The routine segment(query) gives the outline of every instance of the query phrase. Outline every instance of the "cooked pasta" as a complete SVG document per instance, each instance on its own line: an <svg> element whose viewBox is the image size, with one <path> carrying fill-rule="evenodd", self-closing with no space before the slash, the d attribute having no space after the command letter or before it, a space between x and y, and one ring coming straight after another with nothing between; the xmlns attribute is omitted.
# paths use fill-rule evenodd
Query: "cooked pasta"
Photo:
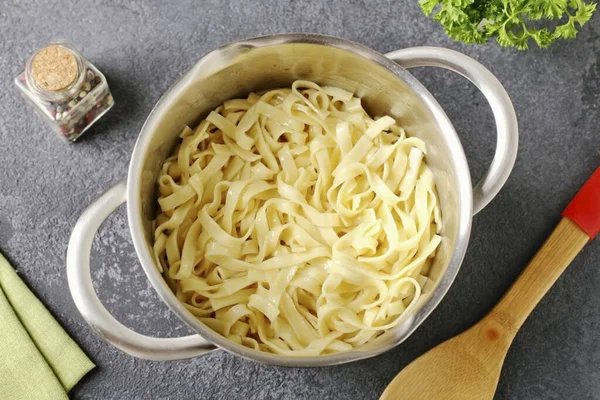
<svg viewBox="0 0 600 400"><path fill-rule="evenodd" d="M429 281L427 271L440 240L441 218L432 173L425 163L426 145L420 138L408 137L390 116L372 119L361 106L361 100L345 90L297 80L291 88L272 90L225 102L206 117L195 130L185 127L176 151L164 163L158 179L158 215L154 223L154 252L157 264L180 301L206 325L236 343L258 350L289 356L314 356L346 351L363 345L399 323L411 312Z"/></svg>

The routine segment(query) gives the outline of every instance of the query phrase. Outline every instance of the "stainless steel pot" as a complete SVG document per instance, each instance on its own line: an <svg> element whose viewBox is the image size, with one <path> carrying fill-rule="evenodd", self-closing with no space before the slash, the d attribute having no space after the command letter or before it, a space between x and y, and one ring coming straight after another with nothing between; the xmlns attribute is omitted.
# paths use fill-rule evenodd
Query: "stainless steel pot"
<svg viewBox="0 0 600 400"><path fill-rule="evenodd" d="M490 202L506 181L514 164L518 143L517 119L511 102L500 82L482 65L463 54L443 48L423 47L400 50L384 55L363 46L337 38L308 34L287 34L263 37L228 44L206 55L172 87L163 96L152 111L142 129L133 152L127 180L110 189L82 214L71 235L67 257L67 277L73 299L82 316L101 338L125 352L137 357L156 360L171 360L199 356L218 347L248 359L271 364L302 367L341 364L377 355L401 343L423 322L445 295L459 270L469 240L472 217ZM346 353L314 357L287 357L255 351L227 340L198 321L176 298L158 271L153 258L151 222L155 215L156 191L155 184L160 166L172 150L184 125L193 126L211 110L226 100L267 88L288 87L295 79L305 79L346 89L361 97L366 110L372 115L391 115L412 135L423 139L428 145L427 163L434 173L443 215L443 242L437 253L430 275L438 284L424 295L415 312L399 326L360 348ZM89 260L93 237L101 224L118 206L127 201L128 220L135 249L148 279L166 304L198 334L180 338L154 338L134 332L117 321L101 304L92 285ZM405 69L418 66L438 66L456 72L470 80L482 91L492 108L497 128L496 152L490 167L483 179L473 188L464 152L454 128L435 98Z"/></svg>

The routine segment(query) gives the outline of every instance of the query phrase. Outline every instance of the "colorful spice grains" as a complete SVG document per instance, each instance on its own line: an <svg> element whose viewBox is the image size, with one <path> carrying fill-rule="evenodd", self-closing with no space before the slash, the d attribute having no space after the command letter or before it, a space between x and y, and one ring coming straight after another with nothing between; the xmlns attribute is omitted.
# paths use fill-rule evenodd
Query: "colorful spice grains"
<svg viewBox="0 0 600 400"><path fill-rule="evenodd" d="M111 108L114 102L104 75L92 64L85 59L73 46L67 43L62 42L49 45L39 50L28 60L24 71L15 79L15 83L23 96L34 108L37 113L51 125L52 129L71 142L75 141L82 134L96 121Z"/></svg>

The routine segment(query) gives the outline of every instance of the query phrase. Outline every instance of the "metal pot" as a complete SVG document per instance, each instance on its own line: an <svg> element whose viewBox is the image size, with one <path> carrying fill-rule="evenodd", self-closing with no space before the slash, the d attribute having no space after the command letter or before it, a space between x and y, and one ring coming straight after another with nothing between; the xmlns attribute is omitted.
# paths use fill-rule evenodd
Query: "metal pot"
<svg viewBox="0 0 600 400"><path fill-rule="evenodd" d="M82 316L101 338L125 352L137 357L156 360L171 360L199 356L218 347L248 359L271 364L300 367L334 365L376 356L403 342L429 315L445 295L458 272L468 244L473 216L488 204L503 186L513 167L518 145L517 119L509 97L499 81L482 65L465 55L448 49L430 47L408 48L383 55L373 50L345 40L312 34L283 34L252 39L228 44L206 55L163 95L152 111L142 129L133 152L127 180L110 189L82 214L71 235L67 257L67 277L73 299ZM177 300L156 267L153 255L151 221L155 218L156 180L160 166L173 149L184 125L194 126L211 110L226 100L264 89L290 86L295 79L304 79L343 88L362 98L366 110L372 115L391 115L411 135L423 139L428 145L427 162L434 174L443 216L442 241L429 276L438 282L432 290L424 295L414 313L402 323L361 348L340 354L311 357L287 357L255 351L232 342L202 324ZM101 223L123 202L127 202L128 220L135 249L146 275L162 300L198 334L180 338L154 338L134 332L117 321L101 304L92 285L89 262L92 240ZM406 69L418 66L438 66L458 73L473 82L482 92L492 108L497 128L496 152L490 167L483 179L473 189L465 154L454 128L443 110L431 94Z"/></svg>

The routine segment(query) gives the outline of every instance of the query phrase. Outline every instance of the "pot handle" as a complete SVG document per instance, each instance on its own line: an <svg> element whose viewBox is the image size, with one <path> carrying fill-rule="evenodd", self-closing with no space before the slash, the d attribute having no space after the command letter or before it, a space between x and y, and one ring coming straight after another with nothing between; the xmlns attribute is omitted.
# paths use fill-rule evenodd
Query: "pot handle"
<svg viewBox="0 0 600 400"><path fill-rule="evenodd" d="M142 335L128 328L115 319L103 305L98 298L92 283L90 267L90 255L93 239L97 231L106 218L120 205L126 202L126 184L124 180L110 189L86 209L77 222L72 232L68 246L66 264L68 285L75 304L84 319L102 339L128 354L141 358L157 361L183 359L202 355L216 348L199 335L194 335L177 338L158 338Z"/></svg>
<svg viewBox="0 0 600 400"><path fill-rule="evenodd" d="M434 47L415 47L387 53L386 56L405 68L409 68L425 66L434 66L448 69L461 75L473 83L484 95L493 111L497 132L497 140L494 158L486 174L473 189L473 213L475 214L482 210L498 193L505 183L513 167L516 158L518 146L518 127L516 113L507 92L495 76L486 68L478 62L466 55L450 49Z"/></svg>

